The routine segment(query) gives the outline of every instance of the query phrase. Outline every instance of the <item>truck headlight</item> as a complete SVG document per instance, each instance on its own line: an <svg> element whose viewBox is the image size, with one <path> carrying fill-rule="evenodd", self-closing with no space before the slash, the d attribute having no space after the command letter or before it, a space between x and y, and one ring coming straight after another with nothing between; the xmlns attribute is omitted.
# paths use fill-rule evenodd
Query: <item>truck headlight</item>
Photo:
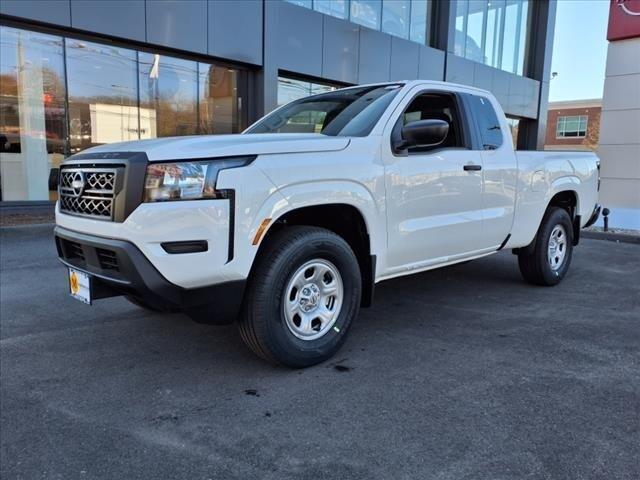
<svg viewBox="0 0 640 480"><path fill-rule="evenodd" d="M196 161L160 163L152 163L147 166L145 179L144 202L227 198L227 192L216 190L216 185L218 174L221 170L246 166L256 157L229 157L224 158Z"/></svg>

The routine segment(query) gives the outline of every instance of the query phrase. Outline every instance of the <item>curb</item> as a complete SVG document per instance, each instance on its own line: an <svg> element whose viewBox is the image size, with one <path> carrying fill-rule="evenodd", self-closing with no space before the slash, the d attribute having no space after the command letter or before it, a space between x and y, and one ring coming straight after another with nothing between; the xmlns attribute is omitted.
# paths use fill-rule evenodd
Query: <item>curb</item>
<svg viewBox="0 0 640 480"><path fill-rule="evenodd" d="M610 232L583 230L580 235L582 239L583 238L603 240L626 243L636 244L640 245L640 235Z"/></svg>

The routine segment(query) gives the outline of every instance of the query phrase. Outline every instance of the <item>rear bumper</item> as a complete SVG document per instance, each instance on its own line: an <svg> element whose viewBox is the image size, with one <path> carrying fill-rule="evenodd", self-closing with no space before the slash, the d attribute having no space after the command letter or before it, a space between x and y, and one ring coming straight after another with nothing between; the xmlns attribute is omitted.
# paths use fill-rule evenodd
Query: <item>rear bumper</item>
<svg viewBox="0 0 640 480"><path fill-rule="evenodd" d="M241 308L246 280L239 280L191 289L187 289L169 282L153 265L135 245L126 241L84 234L57 226L54 231L55 240L60 261L66 265L88 273L92 276L93 295L95 299L124 295L135 296L153 307L183 310L197 321L218 324L232 322L237 316Z"/></svg>

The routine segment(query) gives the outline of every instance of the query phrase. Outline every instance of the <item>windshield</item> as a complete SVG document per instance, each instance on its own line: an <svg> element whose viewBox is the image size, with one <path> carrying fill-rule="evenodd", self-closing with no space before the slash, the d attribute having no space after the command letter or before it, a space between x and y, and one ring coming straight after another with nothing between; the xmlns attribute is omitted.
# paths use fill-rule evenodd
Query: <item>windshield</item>
<svg viewBox="0 0 640 480"><path fill-rule="evenodd" d="M330 136L367 136L402 86L401 84L391 84L344 89L313 96L294 101L265 117L244 133L318 133Z"/></svg>

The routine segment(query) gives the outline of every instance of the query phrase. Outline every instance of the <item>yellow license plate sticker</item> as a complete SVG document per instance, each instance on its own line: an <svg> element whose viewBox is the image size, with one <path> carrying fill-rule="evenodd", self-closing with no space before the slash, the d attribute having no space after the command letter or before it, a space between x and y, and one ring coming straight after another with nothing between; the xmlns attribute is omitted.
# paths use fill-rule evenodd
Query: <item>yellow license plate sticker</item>
<svg viewBox="0 0 640 480"><path fill-rule="evenodd" d="M89 275L83 272L70 268L69 269L69 281L70 293L72 297L86 304L91 304L91 280Z"/></svg>

